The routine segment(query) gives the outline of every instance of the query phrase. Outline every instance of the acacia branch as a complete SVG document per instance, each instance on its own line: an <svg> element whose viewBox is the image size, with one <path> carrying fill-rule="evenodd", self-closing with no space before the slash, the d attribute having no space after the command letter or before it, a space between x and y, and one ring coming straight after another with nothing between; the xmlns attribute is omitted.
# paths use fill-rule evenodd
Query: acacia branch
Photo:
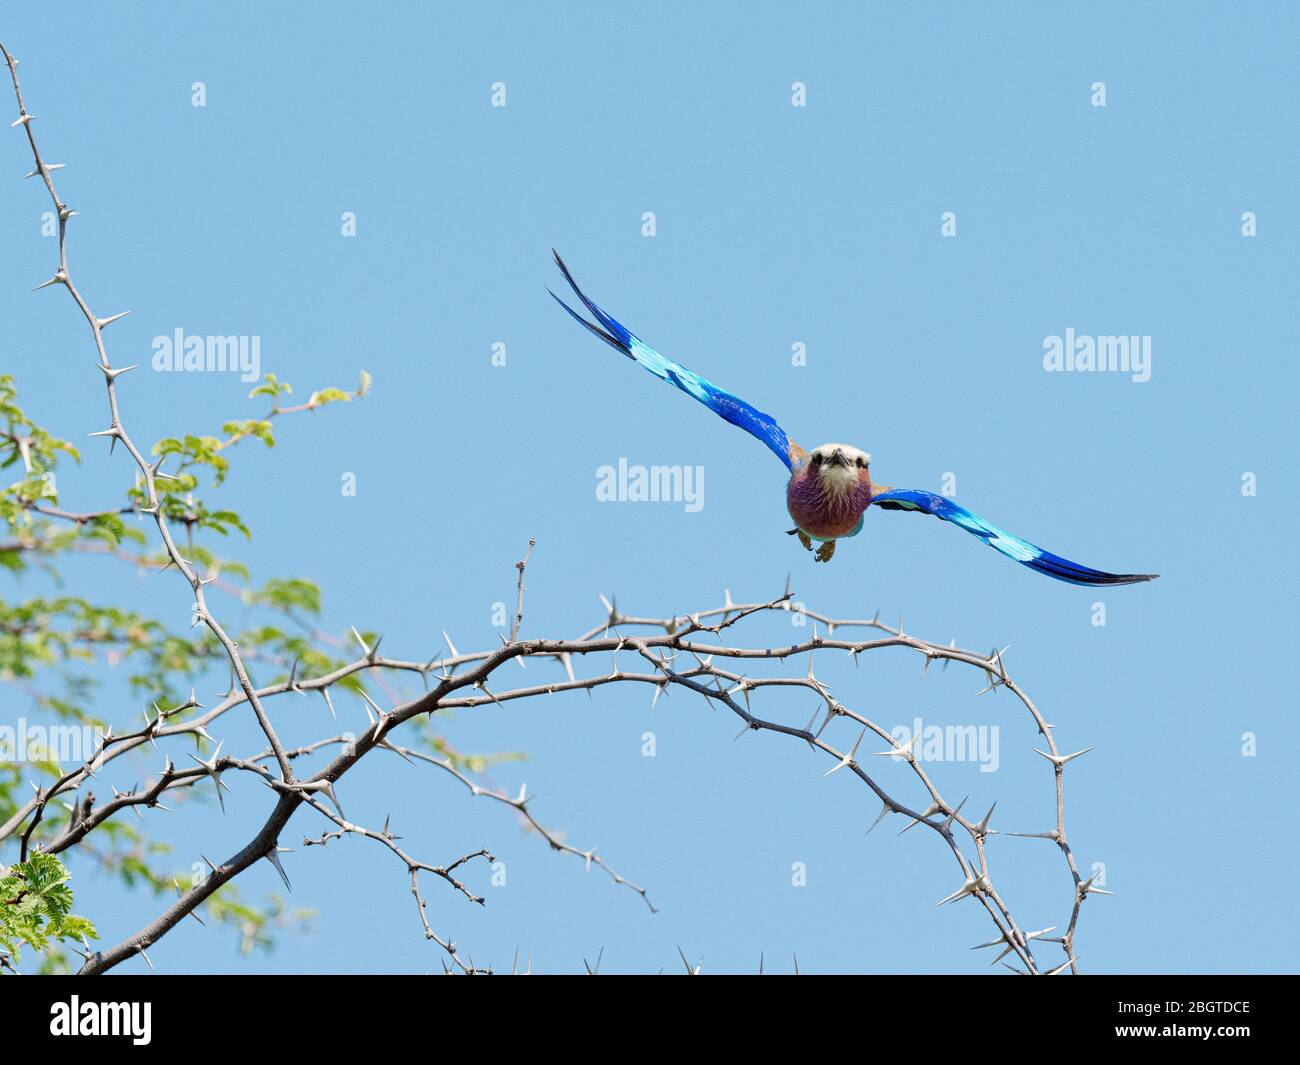
<svg viewBox="0 0 1300 1065"><path fill-rule="evenodd" d="M989 916L1005 953L1014 954L1027 973L1045 972L1032 951L1033 939L1061 943L1067 961L1052 971L1076 967L1075 936L1081 902L1093 889L1079 878L1065 833L1063 770L1073 756L1061 756L1051 728L1024 690L1008 675L1001 651L986 654L923 640L878 619L834 619L809 611L803 613L832 633L854 628L870 630L857 639L819 634L783 646L751 647L720 642L721 635L748 618L792 610L788 591L776 600L740 605L728 601L723 607L666 618L624 617L611 608L604 622L580 638L569 640L513 640L494 650L444 655L425 662L384 657L371 647L363 657L324 676L283 682L259 693L266 700L290 692L324 690L359 669L437 676L437 684L427 694L383 709L369 700L371 726L323 768L300 782L286 782L260 770L279 798L265 824L248 845L213 870L206 883L186 894L147 926L117 946L90 956L82 972L102 972L155 942L218 887L267 854L295 809L305 801L342 827L349 825L340 808L336 817L319 799L322 793L337 801L334 787L361 758L381 747L407 760L439 766L472 790L508 805L526 817L552 847L603 867L616 884L626 884L649 901L644 891L607 867L598 855L562 843L533 817L526 794L514 798L482 787L448 761L396 743L389 736L412 718L446 709L500 705L566 691L593 690L612 684L642 684L653 688L652 705L668 687L682 688L725 707L742 720L742 732L764 730L799 740L831 759L830 774L844 768L871 790L883 806L875 823L894 813L933 832L951 854L964 882L946 901L973 897ZM932 661L959 662L986 675L986 691L1007 688L1032 717L1055 768L1055 827L1047 834L1063 853L1072 882L1072 913L1067 933L1056 938L1025 930L994 885L986 846L992 811L978 822L944 797L910 745L899 748L882 725L840 701L814 673L814 656L835 651L856 657L893 649L920 654L927 670ZM868 734L883 741L891 762L905 763L928 797L926 809L915 809L891 793L859 757L859 748ZM750 704L766 689L802 688L816 695L821 710L804 726L757 715ZM489 679L513 658L559 663L565 678L521 687L490 687ZM806 674L750 677L734 666L759 661L779 662L808 654L810 661ZM823 737L836 720L852 722L859 734L847 751ZM577 676L572 663L609 655L616 660L610 671ZM647 670L627 670L616 665L619 653L634 654ZM245 699L243 692L234 692L206 718ZM195 769L176 774L174 785L194 782ZM619 633L632 628L659 628L660 633ZM222 759L214 767L243 767L238 760ZM343 740L337 737L312 745L312 751ZM423 898L417 895L421 920L427 921ZM192 721L169 733L176 736L193 727ZM382 839L383 834L364 829L360 833ZM108 760L122 752L116 748L103 756ZM450 940L431 935L446 947Z"/></svg>
<svg viewBox="0 0 1300 1065"><path fill-rule="evenodd" d="M61 285L67 290L90 327L106 389L110 418L109 428L90 435L109 437L110 449L120 441L135 463L143 479L148 505L137 509L152 515L169 559L188 584L194 597L194 617L208 627L224 648L245 695L276 756L284 779L292 781L292 771L235 643L207 607L203 581L189 562L182 557L174 542L157 487L157 480L168 475L161 473L162 459L152 464L147 461L126 430L119 408L116 379L134 367L113 367L104 342L104 327L123 315L100 318L96 316L73 282L68 265L66 237L68 220L77 214L60 199L51 172L62 164L48 165L40 153L32 128L34 117L26 109L17 72L17 61L1 43L0 50L9 69L19 113L16 123L24 129L35 165L33 175L40 176L56 210L58 218L58 267L54 275L40 286Z"/></svg>

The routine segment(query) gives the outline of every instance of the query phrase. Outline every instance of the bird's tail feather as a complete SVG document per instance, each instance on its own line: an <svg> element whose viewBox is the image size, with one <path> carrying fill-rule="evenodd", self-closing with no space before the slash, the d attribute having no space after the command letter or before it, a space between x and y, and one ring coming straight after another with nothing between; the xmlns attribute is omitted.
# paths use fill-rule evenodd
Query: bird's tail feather
<svg viewBox="0 0 1300 1065"><path fill-rule="evenodd" d="M626 328L586 296L578 285L564 262L556 251L552 249L555 261L574 292L602 327L604 332L592 329L604 339L629 355L632 335ZM592 330L591 325L574 312L567 304L551 293L572 316Z"/></svg>
<svg viewBox="0 0 1300 1065"><path fill-rule="evenodd" d="M604 330L585 319L559 297L548 287L547 291L565 311L587 330L623 354L631 357L630 349Z"/></svg>

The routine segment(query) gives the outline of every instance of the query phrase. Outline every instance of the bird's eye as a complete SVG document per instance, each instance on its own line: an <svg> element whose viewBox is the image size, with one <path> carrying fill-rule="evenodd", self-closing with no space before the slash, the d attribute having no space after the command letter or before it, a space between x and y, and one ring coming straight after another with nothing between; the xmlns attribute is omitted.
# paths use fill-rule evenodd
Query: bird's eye
<svg viewBox="0 0 1300 1065"><path fill-rule="evenodd" d="M814 453L812 457L812 465L820 465L822 461L822 457L819 453Z"/></svg>
<svg viewBox="0 0 1300 1065"><path fill-rule="evenodd" d="M866 468L866 461L862 457L858 457L856 461L856 466L859 468Z"/></svg>

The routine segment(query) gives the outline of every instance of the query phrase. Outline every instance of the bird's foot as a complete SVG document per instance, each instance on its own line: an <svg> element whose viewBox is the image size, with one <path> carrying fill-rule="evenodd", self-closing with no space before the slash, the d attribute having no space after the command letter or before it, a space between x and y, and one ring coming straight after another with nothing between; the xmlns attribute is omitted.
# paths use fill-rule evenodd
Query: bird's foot
<svg viewBox="0 0 1300 1065"><path fill-rule="evenodd" d="M812 543L810 537L800 529L796 528L787 531L787 535L796 535L804 548L809 551L813 551Z"/></svg>
<svg viewBox="0 0 1300 1065"><path fill-rule="evenodd" d="M835 551L836 541L830 540L822 543L817 550L815 556L815 560L819 562L828 562L832 557Z"/></svg>

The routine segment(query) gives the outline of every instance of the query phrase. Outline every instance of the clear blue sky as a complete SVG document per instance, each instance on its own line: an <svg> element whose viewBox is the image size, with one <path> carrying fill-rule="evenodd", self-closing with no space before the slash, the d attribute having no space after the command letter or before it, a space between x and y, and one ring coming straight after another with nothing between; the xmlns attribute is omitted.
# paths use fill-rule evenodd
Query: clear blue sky
<svg viewBox="0 0 1300 1065"><path fill-rule="evenodd" d="M833 615L905 614L908 631L981 649L1009 644L1008 667L1038 700L1066 748L1097 746L1068 773L1068 825L1080 864L1104 861L1112 896L1085 905L1078 950L1089 971L1294 970L1296 858L1286 821L1295 790L1297 197L1297 13L1289 4L1048 7L742 5L68 4L58 12L15 8L2 20L44 147L74 208L71 261L98 314L134 309L109 335L115 361L146 363L157 334L258 334L265 367L304 390L375 374L366 402L284 422L276 451L247 450L223 492L255 530L243 556L258 577L307 575L324 583L329 625L379 629L391 654L431 656L445 627L461 649L496 644L491 605L512 596L513 563L534 536L525 632L570 636L596 622L603 592L629 611L664 614L778 594L790 570L799 599ZM679 968L677 945L709 971L800 965L807 971L985 971L988 921L974 904L932 907L957 885L953 865L929 833L862 835L878 809L866 790L778 736L733 740L736 721L680 694L651 711L643 690L610 690L460 715L446 730L462 750L526 749L531 760L493 773L510 790L526 780L543 818L650 888L658 915L435 774L372 758L339 789L353 820L392 823L413 852L439 861L486 845L509 865L483 911L430 884L431 919L483 964L531 953L536 970L573 972L602 948L609 972ZM856 442L884 483L935 490L954 472L960 501L1034 542L1101 568L1160 571L1157 583L1096 593L1040 578L935 520L881 512L823 568L784 536L783 469L758 445L584 335L549 299L554 244L599 301L651 343L777 416L796 440ZM353 840L286 856L297 903L322 910L312 934L286 936L273 956L239 960L229 938L187 922L150 953L160 971L432 971L439 951L421 938L402 868L376 845ZM102 427L104 397L82 321L59 292L28 293L54 261L22 136L0 139L0 317L4 358L34 415L69 438ZM921 679L911 656L826 669L841 699L884 720L1001 724L999 772L937 766L945 790L1002 812L994 827L1040 831L1050 819L1050 773L1009 696L975 696L981 677L956 668ZM141 371L122 381L123 412L138 440L198 430L262 411L238 380ZM990 844L1003 887L1027 927L1063 923L1070 897L1050 845L1002 838ZM238 849L270 808L265 788L233 779L227 814L180 812L166 829L178 866ZM1043 372L1043 338L1066 331L1151 336L1152 378ZM618 462L705 466L705 507L596 501L596 467ZM183 626L190 607L182 585L102 565L70 568L80 592L146 605ZM112 943L153 917L158 903L108 886L83 859L73 864L83 906ZM126 458L97 447L60 484L69 507L114 503L132 477ZM277 710L290 743L319 735L328 721L317 703ZM243 717L227 724L227 750L256 742ZM240 881L253 894L279 887L265 864ZM287 845L323 827L308 810L291 822ZM767 709L802 724L810 706L771 700ZM26 711L23 695L1 692L6 717ZM339 236L344 211L357 213L358 237ZM940 237L942 212L956 212L957 237ZM640 757L644 731L656 732L658 757ZM339 495L342 472L357 474L357 497ZM207 84L207 108L190 106L193 82ZM806 863L808 886L791 886L791 863ZM807 107L790 106L794 81L807 84ZM495 81L507 84L508 106L489 105ZM788 639L784 622L753 638ZM34 577L3 595L38 593Z"/></svg>

